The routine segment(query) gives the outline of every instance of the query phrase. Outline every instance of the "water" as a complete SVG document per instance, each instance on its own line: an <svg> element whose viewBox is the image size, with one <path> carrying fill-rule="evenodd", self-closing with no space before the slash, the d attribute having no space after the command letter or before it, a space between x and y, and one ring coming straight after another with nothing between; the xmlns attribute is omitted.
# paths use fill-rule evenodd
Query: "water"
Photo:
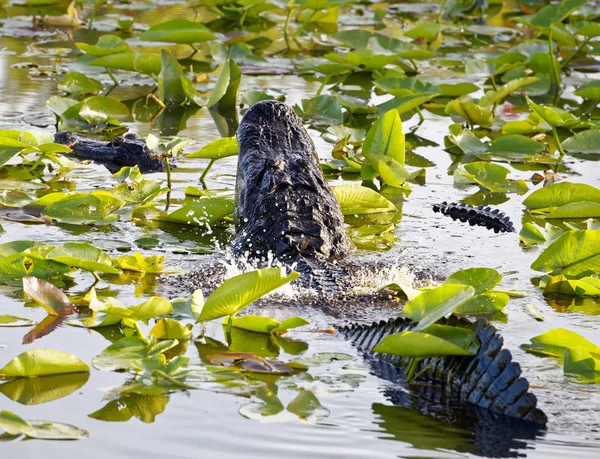
<svg viewBox="0 0 600 459"><path fill-rule="evenodd" d="M1 444L2 455L9 458L110 457L263 457L467 457L482 452L474 432L449 426L394 405L384 393L397 386L374 376L349 343L336 334L289 332L300 358L306 358L326 352L340 353L351 359L310 366L308 373L269 382L270 394L276 393L284 409L273 416L259 416L256 409L260 399L250 390L210 381L202 383L203 390L147 395L130 404L121 399L122 422L108 422L88 417L117 397L112 391L132 378L124 374L92 370L88 381L68 396L44 404L35 399L21 399L21 404L0 394L0 409L14 411L26 419L42 419L73 424L90 432L89 440L73 442L15 441ZM414 186L410 196L388 195L403 212L396 217L395 248L381 256L366 250L357 252L356 259L377 258L407 264L442 277L465 267L495 267L504 277L501 288L525 291L526 298L511 300L505 310L508 319L498 324L509 348L541 398L541 407L551 416L548 431L534 438L517 438L507 455L536 458L597 457L600 452L600 397L596 386L578 385L564 376L560 367L551 361L524 353L518 346L544 331L561 326L574 330L596 343L600 342L599 305L596 299L566 309L556 302L547 302L530 280L538 274L528 268L539 252L520 249L517 233L496 235L482 228L470 228L431 211L433 202L460 200L476 192L476 187L457 187L448 171L453 158L441 148L450 120L425 112L425 120L419 127L413 118L403 128L439 145L419 147L414 152L430 161L426 186ZM29 26L29 9L11 6L4 11L14 20L6 22L0 31L0 128L53 131L52 118L41 106L52 95L57 94L56 83L68 70L81 70L108 83L107 76L75 61L68 31L54 34ZM230 232L214 227L214 234L206 235L204 230L151 224L135 221L86 231L66 226L30 226L4 221L0 242L27 238L52 242L76 239L112 238L133 243L138 237L153 236L166 243L168 266L211 265L215 258L180 252L201 246L210 252L226 245ZM72 352L88 363L110 343L99 333L63 325L31 346L19 344L28 328L2 328L0 335L0 362L5 362L27 349L42 347ZM305 305L302 296L274 295L254 307L254 311L280 319L296 314L309 319L313 328L326 328L342 319ZM241 90L266 89L285 94L287 103L294 104L316 92L320 84L291 75L243 77ZM104 293L114 292L126 304L134 304L161 290L152 277L131 276L128 281L98 284ZM191 116L177 135L192 138L188 152L222 136L209 111L201 109ZM185 185L196 185L207 161L181 159L174 175L174 203L182 203ZM6 289L0 302L0 314L18 314L42 321L46 313L28 302L24 310L21 291ZM600 187L596 162L569 157L563 178ZM207 180L208 188L234 188L235 157L217 161ZM137 22L153 24L170 17L185 17L190 12L183 5L168 5L136 13ZM313 391L322 406L304 420L284 408L305 390ZM111 178L101 166L72 176L79 191L104 187ZM523 213L522 196L496 196L497 206L510 215L519 230ZM137 134L174 135L172 122L127 124ZM110 30L111 14L133 14L135 5L120 5L105 11L96 24L103 30ZM360 314L366 321L390 317L394 311L366 303ZM67 294L86 292L93 282L91 275L79 274ZM331 148L314 129L311 133L321 158L329 158ZM130 98L144 87L122 85L112 93L116 98ZM539 324L524 312L527 303L533 303L547 320ZM191 343L186 354L198 368L202 368L198 349ZM534 173L526 167L512 170L511 177L528 179ZM220 324L212 324L207 335L223 341ZM51 75L29 74L27 61ZM573 72L568 84L594 77ZM75 40L86 39L87 30L75 30ZM411 280L413 272L405 268L401 275ZM372 284L377 272L364 279L364 284ZM282 350L278 357L288 361L292 356ZM346 183L346 177L332 180L332 184ZM188 52L184 47L176 48L181 57ZM268 342L263 347L276 354Z"/></svg>

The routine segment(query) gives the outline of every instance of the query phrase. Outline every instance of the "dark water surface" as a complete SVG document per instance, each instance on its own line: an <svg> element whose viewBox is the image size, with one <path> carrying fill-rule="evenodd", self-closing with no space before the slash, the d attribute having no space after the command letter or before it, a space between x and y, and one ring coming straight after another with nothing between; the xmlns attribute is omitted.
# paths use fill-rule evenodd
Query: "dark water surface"
<svg viewBox="0 0 600 459"><path fill-rule="evenodd" d="M599 344L600 340L600 302L592 299L570 307L547 302L530 279L537 275L529 267L539 252L520 249L518 233L496 235L482 228L472 228L433 213L432 203L459 200L476 193L477 187L457 187L448 169L453 159L443 149L443 138L448 132L449 119L425 112L425 121L418 127L415 119L405 123L404 129L439 145L415 148L415 153L431 162L425 186L414 186L410 197L387 196L401 206L394 248L383 255L390 272L371 274L365 285L380 277L411 277L411 271L402 270L403 260L443 277L466 267L492 267L504 276L501 288L525 291L526 298L511 300L505 310L508 319L496 324L540 399L540 407L550 416L548 431L533 436L520 431L507 444L496 444L484 434L451 426L392 404L389 395L395 385L375 377L349 343L339 335L293 332L286 336L305 343L301 358L332 352L346 354L351 359L311 366L307 374L270 382L284 407L304 391L312 391L322 406L305 419L285 410L271 416L260 416L258 398L235 395L227 385L206 384L206 389L142 397L137 401L143 421L135 417L125 422L107 422L88 417L115 397L113 391L130 377L120 373L92 371L88 381L69 396L44 404L25 397L18 402L0 394L0 409L12 411L27 419L41 419L73 424L90 432L89 440L70 442L13 441L0 444L0 456L8 458L243 457L330 457L351 458L412 457L464 457L482 455L541 458L597 458L600 454L600 397L598 386L577 384L565 377L559 364L524 353L518 346L550 328L566 327ZM70 57L73 46L66 32L50 33L42 47L38 42L45 32L28 27L29 11L15 6L5 9L8 18L0 30L0 128L54 132L52 115L42 107L47 98L57 93L56 84L63 77L51 74L84 68ZM130 222L85 232L62 226L30 226L2 221L5 232L0 235L0 243L21 239L34 239L50 243L78 239L116 239L131 242L147 234L189 248L202 244L212 248L215 235L225 244L228 234L204 235L199 230L139 226ZM88 363L110 343L100 333L62 325L57 331L36 342L34 346L71 352ZM310 320L314 328L326 327L341 320L304 304L302 298L286 293L265 300L254 310L279 319L297 314ZM316 93L319 85L293 75L279 76L243 76L241 90L268 89L285 95L290 105ZM221 136L209 111L200 109L177 135L192 138L189 152ZM141 303L140 298L160 290L152 279L137 279L137 283L103 284L98 287L116 291L124 304ZM175 174L175 202L181 202L185 185L196 185L207 161L181 159ZM564 179L600 186L598 162L567 158ZM20 345L27 328L2 328L0 332L0 362L6 362L32 345ZM209 188L234 188L235 158L228 158L216 163L207 180ZM115 185L112 178L102 167L73 173L79 191ZM23 303L21 291L5 288L0 299L0 314L22 315ZM140 12L140 21L151 24L163 20L167 10L172 17L189 15L189 10L178 4ZM510 215L519 230L524 197L499 195L494 204ZM170 126L136 122L127 124L137 134L173 135ZM168 266L215 263L213 259L167 252ZM85 292L92 282L91 276L82 274L67 294ZM365 303L362 317L375 320L392 316ZM329 158L331 147L313 130L313 137L322 158ZM524 312L526 304L533 303L547 320L539 323ZM29 305L23 314L40 321L46 314L40 308ZM121 98L140 89L125 83L111 94ZM24 63L32 63L50 71L50 75L33 75ZM192 342L186 355L201 368L198 350ZM511 177L529 179L533 170L512 170ZM208 335L223 341L221 327L213 324ZM597 77L573 73L568 84ZM105 80L107 75L86 66L86 74ZM381 256L359 250L356 259ZM76 41L88 32L81 29L75 32ZM124 6L112 13L128 12ZM334 179L331 184L343 183L344 179ZM284 352L278 358L291 359Z"/></svg>

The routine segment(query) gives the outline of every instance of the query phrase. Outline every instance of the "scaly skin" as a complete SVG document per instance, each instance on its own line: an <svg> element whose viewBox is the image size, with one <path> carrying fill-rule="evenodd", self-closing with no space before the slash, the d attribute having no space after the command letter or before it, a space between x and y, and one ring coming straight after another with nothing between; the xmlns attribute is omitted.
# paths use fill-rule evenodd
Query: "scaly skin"
<svg viewBox="0 0 600 459"><path fill-rule="evenodd" d="M494 413L545 426L547 422L547 416L537 407L537 398L529 390L529 385L526 379L522 377L519 363L512 361L511 352L503 348L503 338L487 320L481 319L474 323L453 316L444 323L451 325L474 329L480 342L480 347L476 355L469 357L439 357L422 360L418 365L415 374L419 375L409 389L423 402L429 402L429 406L439 406L440 400L444 400L443 406L455 405L460 407L463 411L471 406L473 413L477 415L475 408L484 408ZM387 379L402 379L410 358L372 352L373 348L386 336L410 329L412 322L401 317L368 325L355 324L338 328L342 333L356 345L372 362L377 374Z"/></svg>
<svg viewBox="0 0 600 459"><path fill-rule="evenodd" d="M66 131L60 131L55 134L55 142L70 147L72 151L72 155L80 159L93 161L103 165L112 173L116 173L123 167L137 165L142 173L162 172L166 170L164 159L157 156L148 148L144 140L138 139L136 135L131 133L124 136L117 136L110 142L103 142L90 139L84 139Z"/></svg>
<svg viewBox="0 0 600 459"><path fill-rule="evenodd" d="M278 101L262 101L251 107L241 121L237 135L240 150L238 160L235 220L237 232L232 248L234 254L245 255L252 260L266 260L271 257L289 265L295 264L312 286L334 286L337 275L344 273L331 262L345 256L354 248L344 229L344 220L337 200L327 185L321 170L313 142L293 109Z"/></svg>
<svg viewBox="0 0 600 459"><path fill-rule="evenodd" d="M515 229L509 217L497 209L493 209L490 207L479 206L475 207L467 204L450 203L445 202L434 205L433 208L434 212L440 212L444 215L449 216L454 220L459 220L462 222L467 222L472 226L483 226L494 231L495 233L502 232L515 232Z"/></svg>

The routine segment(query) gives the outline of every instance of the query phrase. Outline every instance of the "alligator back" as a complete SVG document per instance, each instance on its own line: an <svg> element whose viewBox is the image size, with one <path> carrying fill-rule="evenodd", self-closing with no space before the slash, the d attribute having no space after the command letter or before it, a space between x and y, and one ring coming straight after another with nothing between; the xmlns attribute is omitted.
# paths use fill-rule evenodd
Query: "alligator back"
<svg viewBox="0 0 600 459"><path fill-rule="evenodd" d="M514 226L509 217L497 209L493 209L490 207L479 206L475 207L471 205L465 204L452 203L442 202L444 203L433 205L434 212L440 212L444 215L451 217L454 220L459 220L462 222L467 222L472 226L482 226L492 230L496 233L501 232L515 232Z"/></svg>
<svg viewBox="0 0 600 459"><path fill-rule="evenodd" d="M237 233L232 248L235 254L245 254L250 258L266 259L273 257L287 264L294 263L300 258L305 259L318 258L327 259L344 257L353 247L344 230L344 220L336 198L326 184L313 143L298 117L291 108L277 101L262 101L251 107L242 119L237 134L239 146L235 218Z"/></svg>
<svg viewBox="0 0 600 459"><path fill-rule="evenodd" d="M529 383L521 374L521 369L518 363L513 361L510 351L503 348L503 338L487 320L481 319L474 323L453 316L440 323L474 329L480 342L480 347L476 355L469 357L456 356L452 357L438 357L421 360L416 371L417 377L409 387L411 394L433 405L455 406L459 411L470 410L476 414L477 410L484 409L497 414L542 425L546 424L548 418L537 406L537 398L529 390ZM413 324L409 319L395 318L370 325L357 324L341 327L340 331L349 339L369 358L376 374L381 377L395 381L404 379L404 372L411 358L373 352L373 348L386 336L404 331L411 328Z"/></svg>

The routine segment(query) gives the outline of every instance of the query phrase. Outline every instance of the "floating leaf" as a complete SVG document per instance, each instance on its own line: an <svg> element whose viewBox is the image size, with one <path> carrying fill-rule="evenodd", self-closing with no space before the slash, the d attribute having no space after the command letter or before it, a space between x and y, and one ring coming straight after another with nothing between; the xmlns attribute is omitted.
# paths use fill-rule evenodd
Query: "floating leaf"
<svg viewBox="0 0 600 459"><path fill-rule="evenodd" d="M204 304L202 311L198 319L199 322L215 319L229 315L233 315L240 311L253 302L270 292L282 286L299 277L299 273L293 271L286 276L282 272L281 268L266 268L244 273L227 280L216 289L208 298Z"/></svg>
<svg viewBox="0 0 600 459"><path fill-rule="evenodd" d="M420 332L416 331L406 331L401 333L389 335L383 338L380 343L375 346L373 351L396 355L421 358L451 355L473 355L477 352L479 345L475 332L467 329L442 325L431 325L425 330Z"/></svg>
<svg viewBox="0 0 600 459"><path fill-rule="evenodd" d="M17 316L2 314L4 315L0 315L0 327L21 327L30 326L34 324L33 320L26 318L17 317Z"/></svg>
<svg viewBox="0 0 600 459"><path fill-rule="evenodd" d="M55 316L62 315L68 315L74 311L73 305L64 292L49 282L44 280L29 276L23 277L23 285L24 293L32 298L50 314Z"/></svg>
<svg viewBox="0 0 600 459"><path fill-rule="evenodd" d="M47 421L25 421L14 413L7 411L0 411L0 426L10 435L24 435L31 438L46 440L75 440L87 437L88 433L84 430L71 425Z"/></svg>
<svg viewBox="0 0 600 459"><path fill-rule="evenodd" d="M215 140L209 143L197 151L186 155L189 158L218 159L231 156L235 156L240 152L236 137L229 137Z"/></svg>
<svg viewBox="0 0 600 459"><path fill-rule="evenodd" d="M531 268L537 271L559 274L574 278L600 274L600 230L581 230L579 231L568 231L561 236L553 243L532 263Z"/></svg>
<svg viewBox="0 0 600 459"><path fill-rule="evenodd" d="M59 245L47 254L47 258L60 262L73 267L93 272L101 272L111 274L121 274L121 271L113 267L110 257L103 251L89 244L74 242Z"/></svg>
<svg viewBox="0 0 600 459"><path fill-rule="evenodd" d="M331 188L335 195L341 208L343 215L358 215L391 212L398 211L395 205L380 194L369 188L358 185L341 185Z"/></svg>
<svg viewBox="0 0 600 459"><path fill-rule="evenodd" d="M403 310L403 315L418 323L414 330L417 331L423 330L451 312L473 296L475 292L474 288L463 285L451 284L445 284L425 292L413 299L407 302Z"/></svg>
<svg viewBox="0 0 600 459"><path fill-rule="evenodd" d="M60 222L74 224L94 224L96 225L107 224L118 220L118 215L113 214L126 203L107 192L98 192L88 193L77 193L69 194L64 198L50 204L42 211L42 215L46 216Z"/></svg>
<svg viewBox="0 0 600 459"><path fill-rule="evenodd" d="M122 270L154 274L160 273L163 271L165 258L164 256L153 256L145 257L137 251L134 256L130 255L120 256L113 259L114 266Z"/></svg>
<svg viewBox="0 0 600 459"><path fill-rule="evenodd" d="M528 190L527 184L522 180L515 181L507 179L507 176L510 171L506 168L497 164L481 161L477 161L461 165L456 169L455 176L462 176L493 192L512 192L523 193Z"/></svg>
<svg viewBox="0 0 600 459"><path fill-rule="evenodd" d="M192 44L215 39L217 37L203 25L199 23L181 19L176 19L157 24L140 35L140 39L144 41L166 42L182 44Z"/></svg>
<svg viewBox="0 0 600 459"><path fill-rule="evenodd" d="M22 353L11 361L0 370L0 375L11 378L26 377L31 377L70 373L89 372L89 366L84 362L72 354L57 350L41 349L37 349Z"/></svg>
<svg viewBox="0 0 600 459"><path fill-rule="evenodd" d="M115 35L106 34L99 37L99 38L95 46L84 42L76 42L75 45L82 51L87 54L94 56L101 57L119 53L123 53L129 50L129 44L121 38Z"/></svg>
<svg viewBox="0 0 600 459"><path fill-rule="evenodd" d="M148 343L138 337L132 336L133 337L123 338L110 345L99 354L93 358L92 363L95 368L99 370L110 371L116 371L121 370L130 371L143 371L144 368L143 363L144 359L161 357L164 362L164 357L162 354L176 345L178 341L165 340L157 344L155 339L151 339Z"/></svg>
<svg viewBox="0 0 600 459"><path fill-rule="evenodd" d="M71 72L66 76L58 86L59 90L66 92L75 96L82 94L95 94L103 88L102 84L97 80L89 78L85 75L79 72Z"/></svg>
<svg viewBox="0 0 600 459"><path fill-rule="evenodd" d="M315 121L330 124L341 124L343 121L343 114L339 103L337 99L328 95L319 95L312 98L302 100L302 106L305 117Z"/></svg>
<svg viewBox="0 0 600 459"><path fill-rule="evenodd" d="M167 222L199 226L210 225L228 215L232 214L234 209L234 205L232 201L219 198L205 198L186 205L166 216L156 217L157 220Z"/></svg>
<svg viewBox="0 0 600 459"><path fill-rule="evenodd" d="M568 152L573 153L596 154L600 154L600 129L590 129L578 133L571 137L565 140L562 144L563 149Z"/></svg>
<svg viewBox="0 0 600 459"><path fill-rule="evenodd" d="M559 207L569 203L585 201L600 203L600 189L587 184L576 184L568 182L560 182L538 189L528 196L522 203L527 207L534 210L543 209L550 211L557 207Z"/></svg>
<svg viewBox="0 0 600 459"><path fill-rule="evenodd" d="M494 269L490 268L471 268L456 272L447 278L444 284L460 284L472 287L475 294L479 294L487 292L497 285L502 280L502 276Z"/></svg>
<svg viewBox="0 0 600 459"><path fill-rule="evenodd" d="M269 333L278 333L286 331L289 329L307 325L309 322L299 317L292 317L280 322L268 317L252 315L247 315L242 317L233 319L232 326L238 328L264 334ZM228 323L226 318L224 323Z"/></svg>
<svg viewBox="0 0 600 459"><path fill-rule="evenodd" d="M148 337L154 337L158 340L173 340L186 341L192 339L193 335L191 329L176 320L165 318L159 320L156 324L150 331Z"/></svg>
<svg viewBox="0 0 600 459"><path fill-rule="evenodd" d="M594 357L588 350L580 348L566 348L564 356L564 364L563 368L565 373L584 374L600 372L600 359Z"/></svg>
<svg viewBox="0 0 600 459"><path fill-rule="evenodd" d="M531 352L544 355L562 358L566 349L571 348L581 348L586 350L597 358L600 358L600 347L573 331L561 328L556 328L530 339L531 344L525 344L520 347Z"/></svg>

